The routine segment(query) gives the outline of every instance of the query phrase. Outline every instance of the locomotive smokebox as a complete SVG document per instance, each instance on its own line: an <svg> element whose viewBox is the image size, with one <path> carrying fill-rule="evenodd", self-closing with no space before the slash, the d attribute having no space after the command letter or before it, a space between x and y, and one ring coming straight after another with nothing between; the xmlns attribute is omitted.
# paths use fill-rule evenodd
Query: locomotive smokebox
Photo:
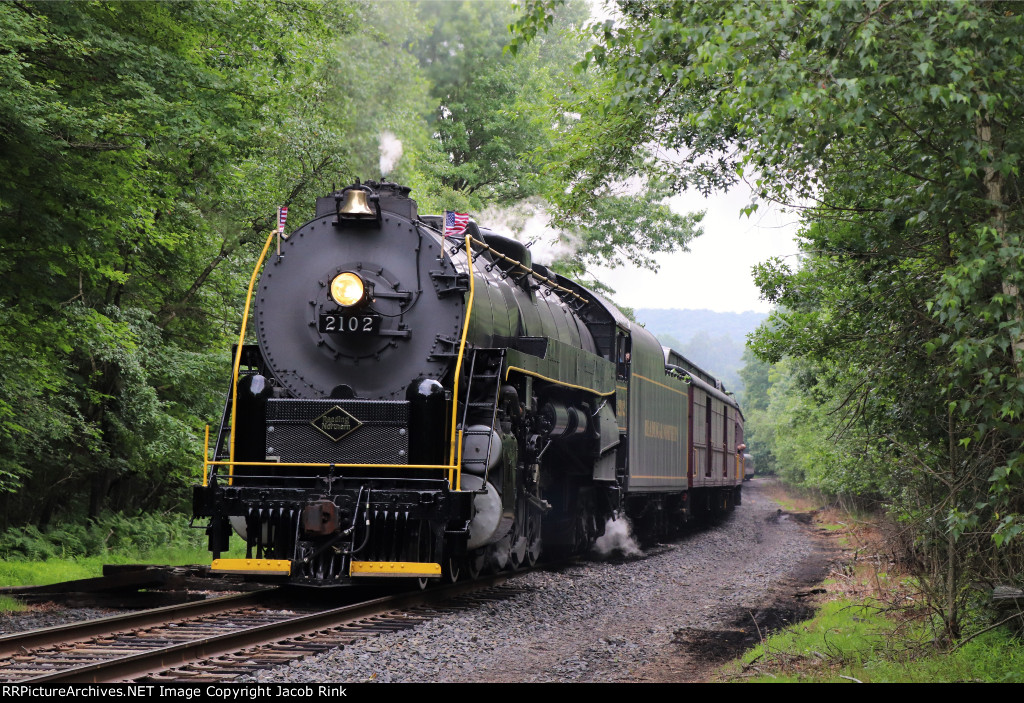
<svg viewBox="0 0 1024 703"><path fill-rule="evenodd" d="M278 385L291 399L347 398L403 402L411 379L431 378L446 384L465 314L464 298L451 292L457 272L441 241L419 221L409 189L396 184L367 181L317 200L317 218L301 226L283 243L281 255L270 259L260 279L256 307L259 347Z"/></svg>

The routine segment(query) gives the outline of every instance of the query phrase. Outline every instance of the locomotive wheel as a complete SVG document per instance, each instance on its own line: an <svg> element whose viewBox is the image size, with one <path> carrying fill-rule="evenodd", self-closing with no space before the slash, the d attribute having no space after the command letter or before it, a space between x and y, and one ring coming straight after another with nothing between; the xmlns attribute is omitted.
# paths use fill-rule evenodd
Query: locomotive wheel
<svg viewBox="0 0 1024 703"><path fill-rule="evenodd" d="M433 561L432 554L432 534L425 524L421 524L417 532L415 540L415 560L424 563ZM425 577L416 578L417 584L420 590L425 590L429 585L432 579Z"/></svg>
<svg viewBox="0 0 1024 703"><path fill-rule="evenodd" d="M525 564L530 568L534 567L539 559L541 552L542 541L541 536L541 516L535 512L531 511L528 519L526 537L527 543L525 559Z"/></svg>
<svg viewBox="0 0 1024 703"><path fill-rule="evenodd" d="M575 529L573 554L585 554L590 548L595 538L596 528L593 517L589 510L584 506L580 506L577 510Z"/></svg>
<svg viewBox="0 0 1024 703"><path fill-rule="evenodd" d="M486 549L482 548L473 551L468 554L463 562L463 566L467 575L471 581L478 579L482 572L486 561Z"/></svg>
<svg viewBox="0 0 1024 703"><path fill-rule="evenodd" d="M511 562L510 558L511 548L511 537L507 535L496 543L489 545L486 549L486 556L485 567L488 573L497 573L508 568Z"/></svg>
<svg viewBox="0 0 1024 703"><path fill-rule="evenodd" d="M586 532L586 528L585 515L580 513L577 517L574 535L573 553L578 555L583 554L587 551L588 543Z"/></svg>
<svg viewBox="0 0 1024 703"><path fill-rule="evenodd" d="M527 556L529 544L528 539L526 534L518 534L519 529L517 524L513 529L512 535L517 535L512 542L509 554L509 561L508 568L513 571L519 570L527 561ZM527 530L529 526L527 523Z"/></svg>
<svg viewBox="0 0 1024 703"><path fill-rule="evenodd" d="M442 561L442 581L446 583L457 583L462 573L462 560L454 557L448 556Z"/></svg>

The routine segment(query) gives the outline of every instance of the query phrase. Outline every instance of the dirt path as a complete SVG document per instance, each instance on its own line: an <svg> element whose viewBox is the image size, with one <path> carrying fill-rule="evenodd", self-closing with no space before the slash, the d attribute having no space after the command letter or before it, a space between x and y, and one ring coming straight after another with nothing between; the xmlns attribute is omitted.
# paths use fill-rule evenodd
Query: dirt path
<svg viewBox="0 0 1024 703"><path fill-rule="evenodd" d="M660 658L642 671L645 681L666 683L697 682L713 680L719 667L741 655L768 635L812 616L819 598L825 592L821 585L831 571L843 558L843 552L832 534L813 525L804 514L777 513L779 520L793 520L812 547L811 552L794 563L791 569L753 602L733 608L723 625L711 628L685 627L675 630L671 647L667 648ZM766 504L776 505L765 493L766 480L761 479L745 488L745 503L757 503L760 509ZM767 519L769 525L775 521L770 513ZM755 535L755 542L761 542L762 535Z"/></svg>

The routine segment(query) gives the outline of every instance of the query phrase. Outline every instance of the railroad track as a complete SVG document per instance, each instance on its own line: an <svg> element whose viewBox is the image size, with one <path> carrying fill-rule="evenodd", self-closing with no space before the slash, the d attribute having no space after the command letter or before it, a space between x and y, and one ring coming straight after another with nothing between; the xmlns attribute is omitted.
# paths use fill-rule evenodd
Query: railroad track
<svg viewBox="0 0 1024 703"><path fill-rule="evenodd" d="M274 590L231 596L0 637L0 681L28 683L45 682L93 683L125 681L154 682L220 682L390 631L407 629L450 612L513 596L522 590L504 583L516 574L504 573L472 581L434 587L428 590L386 596L338 607L287 606Z"/></svg>

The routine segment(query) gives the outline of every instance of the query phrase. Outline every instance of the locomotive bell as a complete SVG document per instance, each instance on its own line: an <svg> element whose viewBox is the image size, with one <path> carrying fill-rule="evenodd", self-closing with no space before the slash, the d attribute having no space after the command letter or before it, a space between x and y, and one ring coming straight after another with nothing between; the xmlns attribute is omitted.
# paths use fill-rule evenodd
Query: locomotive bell
<svg viewBox="0 0 1024 703"><path fill-rule="evenodd" d="M356 188L350 188L344 192L343 199L338 208L337 213L340 218L351 219L375 219L377 215L373 207L369 204L367 191Z"/></svg>

